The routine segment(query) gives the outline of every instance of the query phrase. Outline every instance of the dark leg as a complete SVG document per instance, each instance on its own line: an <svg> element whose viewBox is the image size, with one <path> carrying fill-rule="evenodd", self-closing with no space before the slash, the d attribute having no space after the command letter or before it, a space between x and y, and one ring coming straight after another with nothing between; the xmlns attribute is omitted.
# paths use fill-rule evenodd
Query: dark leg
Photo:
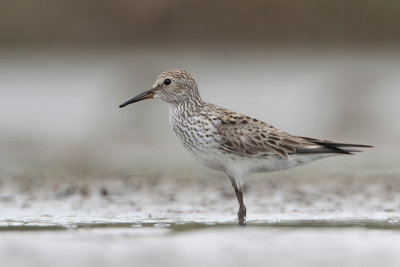
<svg viewBox="0 0 400 267"><path fill-rule="evenodd" d="M243 201L243 193L242 188L239 189L236 185L236 183L232 182L233 187L235 191L237 199L239 204L238 217L238 224L241 226L246 226L246 208Z"/></svg>

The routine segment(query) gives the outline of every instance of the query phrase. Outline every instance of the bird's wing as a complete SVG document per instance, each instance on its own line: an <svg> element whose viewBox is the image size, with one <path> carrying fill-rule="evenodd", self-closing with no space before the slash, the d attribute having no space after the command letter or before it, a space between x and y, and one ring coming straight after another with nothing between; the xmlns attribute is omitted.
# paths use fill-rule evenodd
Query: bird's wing
<svg viewBox="0 0 400 267"><path fill-rule="evenodd" d="M218 133L222 136L220 145L222 149L242 155L256 157L271 154L276 154L283 158L287 158L289 154L296 153L298 148L314 147L317 145L300 137L294 136L281 131L266 123L250 117L234 113L232 114L224 112L226 113L220 117L220 123L217 128Z"/></svg>
<svg viewBox="0 0 400 267"><path fill-rule="evenodd" d="M214 124L220 137L220 148L233 153L245 156L255 157L267 155L277 155L283 158L287 159L289 154L300 153L298 154L321 153L344 154L352 154L352 152L362 152L354 148L365 148L373 146L354 144L340 143L307 137L295 136L279 130L268 124L262 121L213 105L203 111L208 115L212 114L211 119L216 123Z"/></svg>

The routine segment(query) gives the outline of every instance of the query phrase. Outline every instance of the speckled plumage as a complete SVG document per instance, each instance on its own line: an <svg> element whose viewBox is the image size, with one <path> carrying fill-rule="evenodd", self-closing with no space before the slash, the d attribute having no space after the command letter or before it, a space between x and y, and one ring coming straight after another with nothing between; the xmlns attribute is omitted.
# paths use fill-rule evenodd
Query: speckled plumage
<svg viewBox="0 0 400 267"><path fill-rule="evenodd" d="M246 208L243 202L243 179L252 173L275 171L295 167L318 159L341 154L351 154L359 151L349 147L369 147L362 145L335 143L329 141L291 135L279 130L264 122L203 101L199 94L197 84L192 75L183 70L174 69L162 73L157 77L156 81L150 90L128 101L120 106L121 107L144 99L158 97L169 104L170 123L176 135L185 148L199 161L206 166L216 170L223 171L229 178L235 190L240 206L238 214L238 220L241 225L245 225Z"/></svg>

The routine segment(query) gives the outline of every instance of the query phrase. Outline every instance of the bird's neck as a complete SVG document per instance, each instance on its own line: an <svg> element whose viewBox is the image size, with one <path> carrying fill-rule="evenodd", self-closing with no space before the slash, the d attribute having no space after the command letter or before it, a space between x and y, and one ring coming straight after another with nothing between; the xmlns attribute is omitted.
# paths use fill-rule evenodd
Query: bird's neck
<svg viewBox="0 0 400 267"><path fill-rule="evenodd" d="M204 101L199 96L195 98L190 98L183 101L176 102L172 103L169 103L170 108L170 112L171 112L177 115L189 115L191 114L200 108L204 105Z"/></svg>

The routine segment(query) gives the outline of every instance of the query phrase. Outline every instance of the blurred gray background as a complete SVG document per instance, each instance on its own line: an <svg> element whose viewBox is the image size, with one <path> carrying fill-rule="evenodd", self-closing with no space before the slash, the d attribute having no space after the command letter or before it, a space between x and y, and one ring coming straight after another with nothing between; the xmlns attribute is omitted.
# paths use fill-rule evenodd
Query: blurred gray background
<svg viewBox="0 0 400 267"><path fill-rule="evenodd" d="M212 176L218 174L206 171L191 159L178 142L169 128L167 105L157 100L142 102L121 110L117 106L124 101L149 88L159 73L170 68L184 68L191 72L198 81L203 98L207 101L262 119L289 133L337 141L376 145L374 149L356 157L331 159L303 168L349 172L357 170L398 173L400 121L400 21L398 1L254 1L185 1L181 0L117 1L61 1L38 0L34 1L2 1L0 11L0 161L2 171L12 173L32 169L106 173L113 172L129 174L166 171L175 172L201 170Z"/></svg>
<svg viewBox="0 0 400 267"><path fill-rule="evenodd" d="M9 266L210 266L399 266L400 154L400 2L393 0L374 1L368 0L297 1L293 0L203 1L168 0L129 1L53 0L12 1L2 0L0 7L0 265ZM231 186L223 174L201 167L181 146L169 126L167 105L158 100L144 101L120 110L117 105L150 88L159 73L171 68L184 68L196 77L203 100L258 118L292 134L376 146L356 156L330 158L288 171L256 175L245 184L245 199L249 224L247 229L234 228L237 209L237 203Z"/></svg>

